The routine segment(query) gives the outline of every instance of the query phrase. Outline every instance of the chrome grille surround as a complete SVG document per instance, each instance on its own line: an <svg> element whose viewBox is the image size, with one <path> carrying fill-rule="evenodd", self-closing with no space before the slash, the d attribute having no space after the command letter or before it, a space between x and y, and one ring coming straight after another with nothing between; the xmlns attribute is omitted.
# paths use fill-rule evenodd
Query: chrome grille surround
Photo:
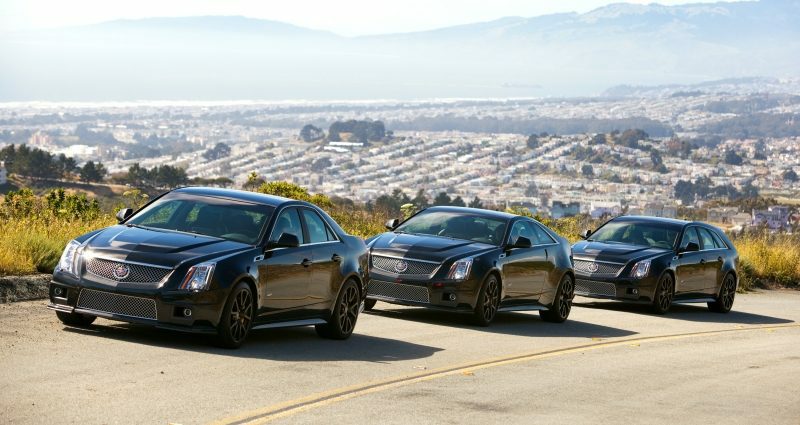
<svg viewBox="0 0 800 425"><path fill-rule="evenodd" d="M617 276L626 265L623 263L614 263L574 259L574 268L575 272L582 275L601 276ZM593 271L592 270L596 265L597 269Z"/></svg>
<svg viewBox="0 0 800 425"><path fill-rule="evenodd" d="M430 303L430 297L428 288L424 286L411 285L381 281L377 280L371 280L367 287L367 295L378 297L424 303Z"/></svg>
<svg viewBox="0 0 800 425"><path fill-rule="evenodd" d="M608 282L602 282L583 279L576 279L574 291L576 295L594 295L612 297L616 297L616 288L615 284Z"/></svg>
<svg viewBox="0 0 800 425"><path fill-rule="evenodd" d="M86 270L90 273L96 276L115 281L129 283L158 283L162 281L171 273L172 269L163 267L145 265L133 263L114 261L95 257L91 257L86 260ZM117 278L114 274L114 269L120 266L124 266L128 267L129 271L128 275L122 279Z"/></svg>
<svg viewBox="0 0 800 425"><path fill-rule="evenodd" d="M378 255L371 255L372 267L376 269L396 275L405 276L430 276L438 270L440 263L436 262L393 257ZM402 272L398 272L397 263L404 262L406 266Z"/></svg>
<svg viewBox="0 0 800 425"><path fill-rule="evenodd" d="M78 301L76 308L136 318L144 319L157 320L156 302L152 299L125 295L108 292L89 289L81 289Z"/></svg>

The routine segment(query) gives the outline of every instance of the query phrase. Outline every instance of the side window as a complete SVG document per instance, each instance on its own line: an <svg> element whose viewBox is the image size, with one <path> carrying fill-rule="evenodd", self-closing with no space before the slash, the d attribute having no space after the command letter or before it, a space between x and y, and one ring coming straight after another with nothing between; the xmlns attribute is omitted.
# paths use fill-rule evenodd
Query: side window
<svg viewBox="0 0 800 425"><path fill-rule="evenodd" d="M719 248L723 249L727 249L728 247L722 239L716 232L712 231L711 230L711 234L714 240L715 244L716 247Z"/></svg>
<svg viewBox="0 0 800 425"><path fill-rule="evenodd" d="M716 249L714 238L708 230L704 228L698 228L698 232L699 232L702 243L702 249L707 250Z"/></svg>
<svg viewBox="0 0 800 425"><path fill-rule="evenodd" d="M538 240L534 232L532 224L528 222L523 220L518 220L513 226L509 238L509 243L515 243L519 237L524 237L530 240L533 245L537 244Z"/></svg>
<svg viewBox="0 0 800 425"><path fill-rule="evenodd" d="M700 242L696 231L696 227L688 227L684 233L680 246L680 248L686 248L690 242L693 242L700 246Z"/></svg>
<svg viewBox="0 0 800 425"><path fill-rule="evenodd" d="M302 213L308 232L309 239L308 243L316 243L329 241L327 227L321 217L315 212L309 209L302 209Z"/></svg>
<svg viewBox="0 0 800 425"><path fill-rule="evenodd" d="M299 215L296 208L289 208L283 210L278 217L275 225L269 239L271 241L277 241L282 233L294 234L303 244L303 233Z"/></svg>
<svg viewBox="0 0 800 425"><path fill-rule="evenodd" d="M551 236L543 229L541 225L535 224L533 225L535 234L536 234L537 240L534 244L550 244L555 242Z"/></svg>

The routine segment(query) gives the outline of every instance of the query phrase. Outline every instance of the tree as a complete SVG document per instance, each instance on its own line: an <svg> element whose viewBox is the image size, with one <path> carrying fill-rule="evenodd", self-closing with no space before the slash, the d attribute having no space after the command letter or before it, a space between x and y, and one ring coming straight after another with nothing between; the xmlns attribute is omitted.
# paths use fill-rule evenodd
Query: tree
<svg viewBox="0 0 800 425"><path fill-rule="evenodd" d="M528 138L526 142L527 147L532 150L538 148L539 144L538 136L534 134L531 134Z"/></svg>
<svg viewBox="0 0 800 425"><path fill-rule="evenodd" d="M248 180L244 183L243 187L244 189L254 191L265 183L265 180L261 177L253 170L248 176Z"/></svg>
<svg viewBox="0 0 800 425"><path fill-rule="evenodd" d="M332 166L332 163L329 157L323 157L318 159L313 162L311 167L312 171L319 172L323 172Z"/></svg>
<svg viewBox="0 0 800 425"><path fill-rule="evenodd" d="M213 148L206 151L203 155L204 158L210 161L216 160L230 156L231 148L227 144L223 143L217 143Z"/></svg>
<svg viewBox="0 0 800 425"><path fill-rule="evenodd" d="M741 156L737 154L734 150L730 149L725 152L724 161L726 164L733 165L740 165L744 162Z"/></svg>
<svg viewBox="0 0 800 425"><path fill-rule="evenodd" d="M538 193L538 188L535 183L535 182L531 181L525 191L525 196L530 197L534 197L538 196L539 192Z"/></svg>
<svg viewBox="0 0 800 425"><path fill-rule="evenodd" d="M589 164L584 164L581 169L581 171L584 176L593 177L594 173L593 166Z"/></svg>
<svg viewBox="0 0 800 425"><path fill-rule="evenodd" d="M475 198L467 205L471 208L484 208L483 204L479 197L477 196L473 197Z"/></svg>
<svg viewBox="0 0 800 425"><path fill-rule="evenodd" d="M419 189L416 195L411 201L414 205L421 209L426 208L430 205L427 197L423 189Z"/></svg>
<svg viewBox="0 0 800 425"><path fill-rule="evenodd" d="M92 161L88 161L80 170L80 179L85 182L98 182L102 180L106 173L104 166L100 163L96 164Z"/></svg>
<svg viewBox="0 0 800 425"><path fill-rule="evenodd" d="M589 144L592 145L601 145L606 144L606 136L607 135L598 133L599 134L596 134L590 139Z"/></svg>
<svg viewBox="0 0 800 425"><path fill-rule="evenodd" d="M450 205L454 206L465 207L466 205L464 201L461 197L462 196L456 196L456 198L452 199L451 203Z"/></svg>
<svg viewBox="0 0 800 425"><path fill-rule="evenodd" d="M782 178L787 181L794 182L798 181L798 177L797 173L792 169L791 169L784 171L782 174Z"/></svg>
<svg viewBox="0 0 800 425"><path fill-rule="evenodd" d="M619 142L624 146L637 149L640 148L639 142L648 139L649 137L648 133L643 130L639 129L628 129L623 132L619 137Z"/></svg>
<svg viewBox="0 0 800 425"><path fill-rule="evenodd" d="M445 192L441 192L434 198L433 205L436 206L444 206L451 205L452 200L449 195Z"/></svg>
<svg viewBox="0 0 800 425"><path fill-rule="evenodd" d="M300 138L306 142L312 142L323 139L325 137L325 133L322 129L311 124L307 124L301 129L300 134Z"/></svg>

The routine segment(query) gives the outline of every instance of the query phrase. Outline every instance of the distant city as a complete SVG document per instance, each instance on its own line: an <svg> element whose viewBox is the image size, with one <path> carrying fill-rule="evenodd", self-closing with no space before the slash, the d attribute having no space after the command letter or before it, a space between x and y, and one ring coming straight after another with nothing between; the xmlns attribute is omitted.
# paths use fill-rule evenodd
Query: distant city
<svg viewBox="0 0 800 425"><path fill-rule="evenodd" d="M797 218L791 203L800 199L800 80L740 79L693 86L617 87L602 97L567 99L461 100L343 102L66 104L54 103L21 103L0 105L0 148L21 144L73 158L79 167L88 161L103 162L108 182L125 183L125 175L134 165L148 169L166 164L184 169L187 176L241 188L255 172L259 179L289 181L319 192L368 204L399 190L412 199L419 192L432 201L440 194L485 206L527 208L536 213L555 218L583 213L598 217L628 213L670 217L704 206L708 220L732 226L750 225L756 220L778 228ZM775 205L756 212L738 207L734 200L757 195L776 199ZM6 167L0 167L0 184L6 183Z"/></svg>

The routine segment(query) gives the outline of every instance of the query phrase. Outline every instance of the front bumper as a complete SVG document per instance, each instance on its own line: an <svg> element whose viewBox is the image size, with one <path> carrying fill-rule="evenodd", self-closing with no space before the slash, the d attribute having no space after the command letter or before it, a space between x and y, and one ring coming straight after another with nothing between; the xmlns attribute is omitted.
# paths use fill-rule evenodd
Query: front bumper
<svg viewBox="0 0 800 425"><path fill-rule="evenodd" d="M639 302L652 302L657 282L657 277L649 276L642 279L637 279L621 277L601 277L576 273L575 278L575 295L593 298L606 299L612 299Z"/></svg>
<svg viewBox="0 0 800 425"><path fill-rule="evenodd" d="M216 290L197 292L178 291L161 288L123 288L103 283L56 274L50 282L49 289L49 309L70 313L77 313L114 320L186 332L211 334L215 333L226 298L225 290ZM184 312L187 308L192 312L188 317Z"/></svg>
<svg viewBox="0 0 800 425"><path fill-rule="evenodd" d="M472 311L475 307L480 286L480 282L473 278L462 281L439 280L433 279L413 279L403 278L371 272L367 285L367 299L378 300L401 305L416 306L448 310L467 311Z"/></svg>

